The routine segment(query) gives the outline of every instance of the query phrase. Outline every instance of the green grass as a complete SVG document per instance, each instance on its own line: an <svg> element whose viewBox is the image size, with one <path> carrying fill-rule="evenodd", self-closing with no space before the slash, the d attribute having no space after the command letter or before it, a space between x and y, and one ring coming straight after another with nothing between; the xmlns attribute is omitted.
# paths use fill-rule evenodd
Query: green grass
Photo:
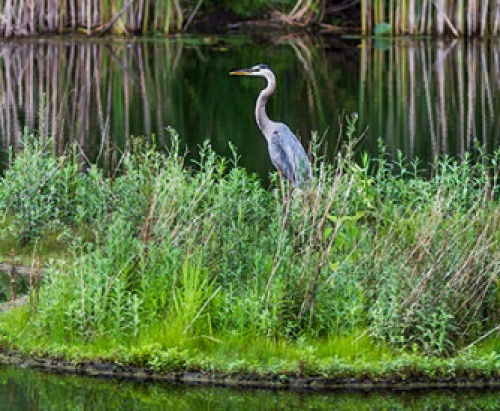
<svg viewBox="0 0 500 411"><path fill-rule="evenodd" d="M80 174L76 155L55 158L46 140L27 136L24 151L16 155L0 184L0 209L9 216L3 228L27 250L34 244L51 244L53 232L63 233L68 245L58 250L62 257L49 263L37 298L33 292L29 308L0 315L0 339L7 348L73 358L100 358L149 366L159 370L194 369L237 371L320 373L338 375L408 371L412 373L460 372L467 363L476 371L481 363L489 373L498 362L498 333L482 338L497 326L499 309L500 209L496 165L500 154L467 156L461 162L448 158L437 159L430 178L421 178L417 167L398 157L396 161L387 161L382 147L380 158L355 161L352 140L355 118L349 117L347 144L338 153L333 164L326 163L316 149L311 152L316 175L310 188L302 192L282 190L280 181L274 175L269 190L239 166L236 153L231 159L219 157L206 145L200 148L200 160L194 171L179 154L177 135L172 131L172 145L165 155L136 141L122 159L120 172L111 180L95 167Z"/></svg>
<svg viewBox="0 0 500 411"><path fill-rule="evenodd" d="M44 336L36 340L26 338L27 324L31 315L29 306L12 309L0 319L2 333L0 341L9 344L9 336L14 338L15 346L23 352L44 355L53 355L75 360L99 358L119 363L128 361L145 366L155 361L155 357L172 349L182 353L183 361L195 360L190 367L217 367L217 371L224 371L236 366L240 362L251 370L264 372L280 364L291 370L301 363L312 364L322 360L334 358L346 362L376 362L383 358L397 357L397 353L389 347L375 342L366 331L355 331L351 334L334 336L327 339L311 340L304 338L298 340L276 339L265 337L225 335L190 337L169 327L168 331L161 325L149 327L136 338L126 337L119 340L102 336L89 343L76 339L70 340L53 336ZM204 365L206 358L210 358L210 362Z"/></svg>
<svg viewBox="0 0 500 411"><path fill-rule="evenodd" d="M445 358L414 353L397 351L375 341L364 332L357 331L351 334L323 339L276 340L266 337L220 335L209 338L186 338L181 336L176 340L150 329L137 340L100 337L90 343L79 341L56 342L53 338L43 338L35 341L26 337L25 325L30 316L28 307L13 310L1 319L0 324L3 331L0 342L8 345L5 335L16 336L16 348L26 355L50 356L75 362L98 360L126 365L131 364L141 366L162 372L177 371L202 371L235 374L246 373L303 376L319 375L340 378L387 378L398 379L452 377L484 378L499 377L500 355L499 347L500 338L494 337L478 348Z"/></svg>

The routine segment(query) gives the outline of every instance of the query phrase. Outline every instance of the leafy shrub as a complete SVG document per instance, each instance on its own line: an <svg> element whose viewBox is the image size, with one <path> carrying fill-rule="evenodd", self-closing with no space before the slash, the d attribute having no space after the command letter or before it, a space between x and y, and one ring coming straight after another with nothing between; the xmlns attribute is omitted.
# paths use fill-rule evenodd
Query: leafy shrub
<svg viewBox="0 0 500 411"><path fill-rule="evenodd" d="M22 243L26 243L41 236L44 229L49 229L62 223L72 215L73 207L67 202L68 196L75 189L74 182L78 172L76 165L72 160L65 157L56 158L51 152L49 139L25 138L23 151L16 154L15 161L12 149L8 152L11 165L1 180L0 199L0 208L5 212L12 213L15 217L16 230Z"/></svg>
<svg viewBox="0 0 500 411"><path fill-rule="evenodd" d="M47 231L74 224L80 225L102 219L107 209L107 202L110 198L109 193L100 170L93 166L87 174L81 174L75 150L70 150L68 154L57 157L52 151L50 138L42 136L37 137L25 135L23 141L23 150L14 154L11 148L9 154L10 165L0 182L0 210L15 216L12 228L22 245L38 239Z"/></svg>

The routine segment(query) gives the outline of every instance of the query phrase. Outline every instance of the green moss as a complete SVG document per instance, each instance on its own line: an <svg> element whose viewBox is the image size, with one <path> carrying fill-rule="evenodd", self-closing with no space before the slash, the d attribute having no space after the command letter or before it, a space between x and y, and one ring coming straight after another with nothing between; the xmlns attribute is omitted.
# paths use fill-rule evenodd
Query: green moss
<svg viewBox="0 0 500 411"><path fill-rule="evenodd" d="M341 378L391 378L401 380L414 378L463 377L485 378L500 377L500 339L496 336L476 350L464 352L448 358L431 357L417 353L405 353L392 350L386 346L378 344L364 332L357 331L353 334L313 340L301 339L297 341L279 340L263 337L249 337L222 335L210 337L182 338L177 341L149 330L136 339L116 339L102 336L91 343L84 343L78 339L65 341L38 335L27 327L30 315L28 306L0 315L0 344L5 348L19 350L28 355L50 356L73 361L93 360L98 359L120 364L131 364L165 372L186 370L231 373L247 373L289 375L318 375Z"/></svg>

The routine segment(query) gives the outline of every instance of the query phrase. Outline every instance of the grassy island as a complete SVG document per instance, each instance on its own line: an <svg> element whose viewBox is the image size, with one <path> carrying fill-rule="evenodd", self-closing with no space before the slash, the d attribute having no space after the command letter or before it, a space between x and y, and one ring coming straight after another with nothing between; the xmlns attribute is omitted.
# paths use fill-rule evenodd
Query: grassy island
<svg viewBox="0 0 500 411"><path fill-rule="evenodd" d="M32 287L28 304L0 313L0 346L2 350L79 362L91 360L142 367L158 372L187 371L373 379L500 378L500 209L498 175L499 152L489 155L479 152L458 160L442 157L428 167L400 158L388 161L382 146L377 159L354 154L352 144L348 142L327 162L314 142L311 149L315 172L311 187L303 191L291 190L274 175L268 188L238 165L237 154L231 160L216 155L208 145L200 148L200 159L195 165L186 161L172 132L172 146L162 152L137 140L123 156L118 171L109 174L92 164L83 171L77 147L61 158L53 155L49 138L25 137L23 150L9 157L11 162L0 181L0 204L3 214L0 248L4 260L20 258L24 264L44 267L39 289ZM353 135L354 119L349 119L348 134Z"/></svg>

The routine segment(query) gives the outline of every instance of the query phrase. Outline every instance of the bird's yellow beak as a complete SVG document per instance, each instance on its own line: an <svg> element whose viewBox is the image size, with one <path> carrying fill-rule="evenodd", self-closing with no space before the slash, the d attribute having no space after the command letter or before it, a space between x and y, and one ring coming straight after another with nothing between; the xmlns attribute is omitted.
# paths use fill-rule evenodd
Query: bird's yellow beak
<svg viewBox="0 0 500 411"><path fill-rule="evenodd" d="M233 75L248 75L252 72L248 69L240 69L238 70L232 71L228 74Z"/></svg>

